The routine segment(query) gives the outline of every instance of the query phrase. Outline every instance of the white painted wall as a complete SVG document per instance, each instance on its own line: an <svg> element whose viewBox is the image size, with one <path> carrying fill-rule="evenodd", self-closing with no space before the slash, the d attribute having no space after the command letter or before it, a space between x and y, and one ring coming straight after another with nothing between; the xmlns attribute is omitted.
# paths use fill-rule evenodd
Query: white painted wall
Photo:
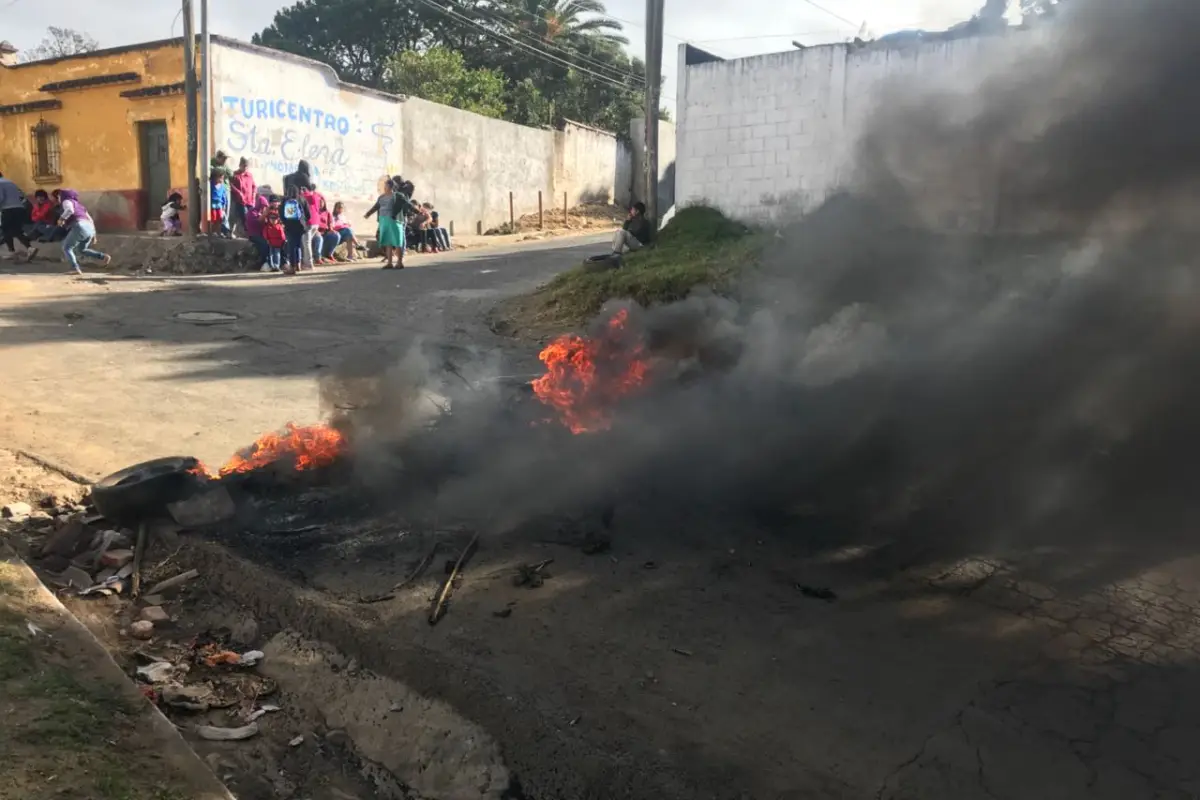
<svg viewBox="0 0 1200 800"><path fill-rule="evenodd" d="M300 158L310 161L317 186L330 201L345 201L351 214L360 214L375 201L386 176L400 174L416 184L416 199L434 203L444 224L454 223L455 233L476 233L508 221L510 191L516 216L537 211L539 190L547 213L562 207L564 192L570 205L627 200L627 187L631 153L613 134L568 122L562 131L526 127L414 98L402 98L340 82L328 65L217 36L213 41L213 151L224 150L234 162L246 156L257 181L281 193L283 176L294 171Z"/></svg>
<svg viewBox="0 0 1200 800"><path fill-rule="evenodd" d="M282 193L282 176L294 171L300 158L310 161L317 186L331 201L345 201L351 214L360 214L376 200L383 177L402 172L402 99L340 82L329 66L266 49L222 40L213 42L213 150L223 149L235 164L240 157L249 158L256 181Z"/></svg>
<svg viewBox="0 0 1200 800"><path fill-rule="evenodd" d="M676 199L679 206L708 203L735 217L761 221L777 218L784 213L811 211L853 177L855 147L879 101L895 92L925 90L978 77L991 49L1005 41L1002 37L961 39L899 48L857 48L841 44L686 67L681 45L677 134Z"/></svg>

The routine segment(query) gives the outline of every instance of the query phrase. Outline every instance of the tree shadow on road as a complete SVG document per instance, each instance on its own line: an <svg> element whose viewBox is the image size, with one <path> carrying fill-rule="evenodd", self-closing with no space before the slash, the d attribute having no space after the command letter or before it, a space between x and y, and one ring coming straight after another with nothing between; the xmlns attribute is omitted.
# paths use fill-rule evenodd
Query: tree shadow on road
<svg viewBox="0 0 1200 800"><path fill-rule="evenodd" d="M31 291L46 284L21 285L10 292L23 300L0 307L0 346L14 348L45 344L111 343L130 348L127 358L144 359L146 345L166 345L167 380L197 380L244 377L313 375L337 363L348 351L366 350L399 356L417 339L428 338L453 343L519 351L511 342L494 336L482 321L483 314L502 297L534 288L560 270L574 266L591 245L530 249L519 252L468 251L450 261L428 256L411 256L412 269L388 272L377 268L327 268L296 278L250 274L156 278L91 276L78 294L51 285L56 296L40 298ZM121 350L113 349L111 358L121 359Z"/></svg>

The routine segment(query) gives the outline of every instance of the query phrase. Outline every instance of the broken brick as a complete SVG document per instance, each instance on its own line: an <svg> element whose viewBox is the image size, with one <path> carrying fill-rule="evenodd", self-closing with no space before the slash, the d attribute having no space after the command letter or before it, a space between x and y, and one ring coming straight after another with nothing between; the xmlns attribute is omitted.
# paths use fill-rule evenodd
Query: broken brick
<svg viewBox="0 0 1200 800"><path fill-rule="evenodd" d="M155 624L168 622L171 620L170 616L162 606L148 606L143 608L140 614L140 619Z"/></svg>
<svg viewBox="0 0 1200 800"><path fill-rule="evenodd" d="M119 568L132 561L134 557L133 551L128 549L110 549L103 554L99 560L101 565L114 568Z"/></svg>

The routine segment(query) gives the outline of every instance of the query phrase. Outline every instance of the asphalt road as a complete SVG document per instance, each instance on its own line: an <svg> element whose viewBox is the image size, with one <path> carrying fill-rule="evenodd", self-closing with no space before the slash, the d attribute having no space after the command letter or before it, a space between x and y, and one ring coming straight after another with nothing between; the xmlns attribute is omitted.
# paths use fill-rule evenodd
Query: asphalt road
<svg viewBox="0 0 1200 800"><path fill-rule="evenodd" d="M303 424L319 420L317 378L353 359L397 360L415 346L456 363L484 363L494 372L536 368L532 350L491 334L482 316L502 298L534 288L602 246L607 235L412 257L405 271L383 271L377 265L328 268L298 277L252 274L76 281L53 267L7 265L0 275L0 439L12 447L27 448L96 476L129 462L180 452L218 463L260 434L292 421Z"/></svg>

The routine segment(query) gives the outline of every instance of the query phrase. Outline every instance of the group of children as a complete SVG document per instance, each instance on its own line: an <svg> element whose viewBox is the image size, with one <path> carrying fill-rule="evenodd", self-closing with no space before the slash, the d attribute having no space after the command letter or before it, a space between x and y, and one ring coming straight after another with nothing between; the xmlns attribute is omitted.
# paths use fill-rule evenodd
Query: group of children
<svg viewBox="0 0 1200 800"><path fill-rule="evenodd" d="M256 187L244 158L235 172L225 165L228 157L220 151L211 162L208 230L213 234L232 238L234 226L239 224L260 254L260 271L291 273L333 263L358 260L364 249L346 218L344 202L335 202L331 211L314 183L308 163L300 160L297 171L284 177L284 196L270 194L268 187ZM378 215L377 240L384 254L384 269L403 268L408 242L419 252L442 252L452 249L448 231L440 226L439 215L431 203L421 203L413 199L414 185L397 175L385 181L385 191L365 216ZM184 199L180 193L171 193L161 210L162 236L182 236ZM345 257L337 251L342 244L347 244Z"/></svg>
<svg viewBox="0 0 1200 800"><path fill-rule="evenodd" d="M302 189L292 184L284 197L259 195L255 207L246 213L246 229L248 237L258 248L264 259L261 270L293 274L297 271L339 262L358 260L361 246L345 217L343 202L336 202L331 212L325 198L314 189ZM336 251L340 244L347 244L347 257L341 257Z"/></svg>

